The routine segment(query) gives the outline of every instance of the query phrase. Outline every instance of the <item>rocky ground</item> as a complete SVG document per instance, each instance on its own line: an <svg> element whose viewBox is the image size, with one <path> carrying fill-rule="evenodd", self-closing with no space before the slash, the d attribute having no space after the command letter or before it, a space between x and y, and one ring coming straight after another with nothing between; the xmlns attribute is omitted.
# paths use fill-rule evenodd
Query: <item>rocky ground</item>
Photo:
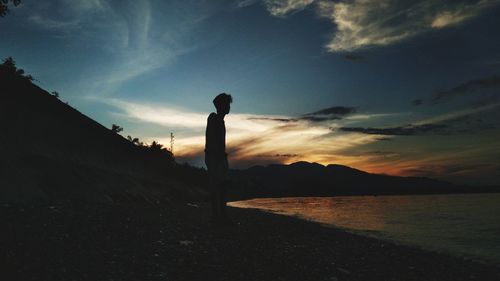
<svg viewBox="0 0 500 281"><path fill-rule="evenodd" d="M372 239L288 217L264 213L257 210L229 209L235 223L231 226L215 226L210 223L208 205L201 202L177 201L167 201L154 205L149 203L77 204L68 202L25 207L6 205L0 206L0 215L2 226L0 237L0 268L1 280L186 280L424 280L500 280L500 267L461 259Z"/></svg>

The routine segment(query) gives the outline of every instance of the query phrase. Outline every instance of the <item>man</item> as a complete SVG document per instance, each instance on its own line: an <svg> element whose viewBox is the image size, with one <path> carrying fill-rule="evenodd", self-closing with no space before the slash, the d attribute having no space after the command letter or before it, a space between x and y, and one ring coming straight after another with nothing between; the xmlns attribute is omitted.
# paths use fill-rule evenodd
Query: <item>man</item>
<svg viewBox="0 0 500 281"><path fill-rule="evenodd" d="M232 96L222 92L221 94L217 95L213 101L217 111L217 113L212 113L208 116L206 131L205 158L205 163L207 167L210 181L212 210L212 218L215 223L229 223L229 222L226 212L226 200L225 195L226 191L228 166L227 155L225 151L225 128L224 117L230 112L230 103L232 103Z"/></svg>

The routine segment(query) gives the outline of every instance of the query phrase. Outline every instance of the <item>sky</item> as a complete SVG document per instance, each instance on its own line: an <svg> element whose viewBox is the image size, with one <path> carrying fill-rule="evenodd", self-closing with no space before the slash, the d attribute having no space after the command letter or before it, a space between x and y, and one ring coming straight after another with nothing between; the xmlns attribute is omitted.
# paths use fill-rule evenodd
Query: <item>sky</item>
<svg viewBox="0 0 500 281"><path fill-rule="evenodd" d="M19 66L36 79L35 83L50 92L57 91L62 100L107 127L117 124L124 128L122 135L136 137L147 143L157 140L169 148L171 131L175 136L174 153L178 161L203 166L206 118L214 109L212 99L224 91L234 97L231 112L226 118L227 144L230 166L234 168L301 161L346 165L370 172L404 176L423 176L469 184L500 184L500 0L463 1L429 0L362 0L340 1L312 0L162 0L53 0L41 1L25 0L0 21L0 57L12 56Z"/></svg>

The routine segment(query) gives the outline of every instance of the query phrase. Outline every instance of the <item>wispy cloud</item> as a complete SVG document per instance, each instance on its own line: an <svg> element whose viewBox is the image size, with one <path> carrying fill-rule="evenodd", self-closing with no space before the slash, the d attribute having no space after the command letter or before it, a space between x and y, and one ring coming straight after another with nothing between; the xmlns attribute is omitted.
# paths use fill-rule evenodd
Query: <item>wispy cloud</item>
<svg viewBox="0 0 500 281"><path fill-rule="evenodd" d="M341 120L345 116L356 112L356 108L354 107L339 106L335 106L316 111L311 113L304 114L297 119L301 120L305 120L311 122L322 122L336 120Z"/></svg>
<svg viewBox="0 0 500 281"><path fill-rule="evenodd" d="M332 133L331 126L340 126L341 120L332 120L330 117L329 122L320 122L298 116L255 115L257 114L232 113L226 116L227 138L227 148L234 166L242 166L260 163L274 163L291 162L303 159L325 163L331 163L335 151L362 144L377 141L378 136L357 135L348 137L342 132ZM135 122L159 125L165 127L165 132L176 131L176 155L181 159L188 159L203 158L204 136L207 114L199 113L166 104L149 104L113 99L105 99L99 98L94 101L104 102L114 107L113 116ZM161 142L168 142L168 135L153 137Z"/></svg>
<svg viewBox="0 0 500 281"><path fill-rule="evenodd" d="M328 108L322 109L311 113L307 113L299 116L293 117L289 117L283 116L279 117L251 117L250 120L272 121L277 122L286 123L304 121L316 123L338 120L340 120L345 116L356 112L356 107L336 106Z"/></svg>
<svg viewBox="0 0 500 281"><path fill-rule="evenodd" d="M321 109L321 110L306 114L307 115L345 115L357 112L355 107L337 106L333 106L335 107L324 108L326 109Z"/></svg>
<svg viewBox="0 0 500 281"><path fill-rule="evenodd" d="M254 4L260 1L261 0L239 0L235 2L235 6L238 8L241 8L249 6Z"/></svg>
<svg viewBox="0 0 500 281"><path fill-rule="evenodd" d="M350 115L344 117L343 120L356 122L361 121L382 118L398 117L411 114L408 112L396 112L394 113L358 113Z"/></svg>
<svg viewBox="0 0 500 281"><path fill-rule="evenodd" d="M500 88L500 78L499 74L494 76L472 80L467 81L453 88L445 90L439 90L434 93L432 97L432 102L435 103L445 102L454 98L462 96L493 88Z"/></svg>
<svg viewBox="0 0 500 281"><path fill-rule="evenodd" d="M467 120L463 117L468 117L482 112L494 110L500 106L500 102L479 107L455 111L416 121L410 124L400 126L386 127L339 127L338 130L347 132L373 135L394 136L410 136L433 135L446 135L456 133L464 133L464 131L471 131L485 128L476 124L462 124L462 122L457 122ZM470 125L472 127L466 127Z"/></svg>
<svg viewBox="0 0 500 281"><path fill-rule="evenodd" d="M423 124L421 125L409 125L396 127L382 128L375 128L353 127L341 127L340 130L347 132L356 132L365 134L386 135L408 136L412 136L424 134L442 134L448 132L444 130L448 127L446 125L438 124Z"/></svg>
<svg viewBox="0 0 500 281"><path fill-rule="evenodd" d="M77 20L69 20L67 21L57 20L50 18L43 17L40 15L33 15L29 17L29 20L35 24L37 26L44 29L54 30L61 29L71 29L79 26L79 21Z"/></svg>
<svg viewBox="0 0 500 281"><path fill-rule="evenodd" d="M104 47L113 52L115 59L115 63L108 68L106 73L99 74L100 78L93 80L98 88L97 90L105 95L113 94L116 88L122 83L140 76L156 69L167 66L174 61L179 56L193 50L195 46L186 46L183 42L190 29L195 22L194 18L190 21L186 20L179 24L166 28L162 27L162 19L154 18L153 13L154 8L150 1L127 1L123 3L115 3L111 6L114 17L114 28L106 32L111 33L118 34L122 37L110 42Z"/></svg>
<svg viewBox="0 0 500 281"><path fill-rule="evenodd" d="M450 8L452 9L445 9L437 14L433 19L431 23L431 28L441 28L449 26L458 24L468 19L478 15L480 11L485 7L481 5L485 5L487 1L483 1L478 4L465 4L461 6Z"/></svg>
<svg viewBox="0 0 500 281"><path fill-rule="evenodd" d="M263 0L268 10L272 15L277 16L284 16L295 11L301 10L305 8L311 4L315 2L315 0Z"/></svg>
<svg viewBox="0 0 500 281"><path fill-rule="evenodd" d="M297 118L281 117L249 117L249 120L254 120L267 121L282 122L286 123L291 122L296 122L300 119Z"/></svg>
<svg viewBox="0 0 500 281"><path fill-rule="evenodd" d="M422 176L442 179L460 183L483 184L490 184L499 182L494 169L498 167L498 156L500 152L500 145L496 142L491 142L492 138L497 138L499 132L491 131L487 134L483 134L457 137L451 135L440 137L433 136L405 137L393 137L391 143L377 142L369 143L365 145L349 148L337 153L339 161L357 168L375 173L380 173L404 176Z"/></svg>
<svg viewBox="0 0 500 281"><path fill-rule="evenodd" d="M446 1L430 0L416 1L394 0L363 0L341 1L311 0L263 0L270 14L280 17L286 16L294 12L302 10L314 4L319 15L329 20L336 26L336 30L326 48L332 52L350 52L372 46L383 46L393 44L416 36L434 29L440 29L460 24L480 15L486 8L499 3L497 0L463 1Z"/></svg>
<svg viewBox="0 0 500 281"><path fill-rule="evenodd" d="M43 29L52 30L58 32L68 32L77 30L85 27L89 15L93 15L104 12L109 8L107 1L101 0L53 0L55 1L31 2L24 3L23 8L29 11L28 20L33 23L37 27Z"/></svg>
<svg viewBox="0 0 500 281"><path fill-rule="evenodd" d="M45 34L49 37L56 38L66 45L66 50L86 56L94 55L89 60L99 61L99 65L90 69L86 68L78 79L78 90L83 96L87 93L98 93L103 96L112 96L118 94L117 90L125 83L158 69L167 68L175 62L178 57L197 49L203 42L196 44L192 43L193 29L202 24L204 19L210 17L217 8L210 9L206 7L219 6L212 3L198 2L194 1L189 3L181 1L169 3L158 1L144 0L140 1L130 0L119 1L115 0L55 0L27 2L23 7L27 18L34 28L44 29ZM82 53L80 46L85 46L89 48Z"/></svg>
<svg viewBox="0 0 500 281"><path fill-rule="evenodd" d="M488 111L492 111L500 107L500 103L499 102L477 107L454 111L446 113L436 116L424 119L413 123L415 125L435 124L458 119L468 116L474 115L483 112Z"/></svg>
<svg viewBox="0 0 500 281"><path fill-rule="evenodd" d="M466 1L438 1L434 0L414 1L382 0L357 0L346 2L319 1L318 6L320 15L329 19L336 25L337 29L332 39L327 46L328 50L335 52L352 51L366 47L390 45L416 36L433 29L438 29L462 23L478 15L487 7L498 2L493 0L486 0L474 2Z"/></svg>

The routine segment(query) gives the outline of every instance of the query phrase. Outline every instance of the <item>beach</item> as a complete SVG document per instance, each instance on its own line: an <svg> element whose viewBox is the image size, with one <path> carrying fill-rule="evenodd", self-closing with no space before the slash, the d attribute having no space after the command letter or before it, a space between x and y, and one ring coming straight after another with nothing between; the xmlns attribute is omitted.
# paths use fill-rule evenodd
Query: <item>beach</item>
<svg viewBox="0 0 500 281"><path fill-rule="evenodd" d="M50 204L18 206L2 205L0 211L3 224L0 246L3 252L0 258L2 280L500 280L500 267L396 244L350 233L316 223L250 209L228 209L235 225L229 226L216 226L210 223L210 214L207 202L168 199L163 202L152 203L140 202L122 202L91 204L79 204L68 202L59 202Z"/></svg>

